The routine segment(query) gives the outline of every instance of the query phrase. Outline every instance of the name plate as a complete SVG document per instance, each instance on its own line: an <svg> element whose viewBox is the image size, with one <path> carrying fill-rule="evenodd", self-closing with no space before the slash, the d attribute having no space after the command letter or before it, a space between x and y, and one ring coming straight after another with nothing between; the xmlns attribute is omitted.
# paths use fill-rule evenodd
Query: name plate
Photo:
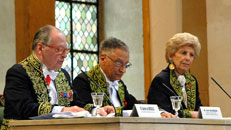
<svg viewBox="0 0 231 130"><path fill-rule="evenodd" d="M135 117L159 117L157 118L161 117L158 106L155 104L135 104L133 107L133 108L132 112L130 116Z"/></svg>
<svg viewBox="0 0 231 130"><path fill-rule="evenodd" d="M204 119L222 119L222 115L221 111L219 107L200 107L198 114L198 117Z"/></svg>

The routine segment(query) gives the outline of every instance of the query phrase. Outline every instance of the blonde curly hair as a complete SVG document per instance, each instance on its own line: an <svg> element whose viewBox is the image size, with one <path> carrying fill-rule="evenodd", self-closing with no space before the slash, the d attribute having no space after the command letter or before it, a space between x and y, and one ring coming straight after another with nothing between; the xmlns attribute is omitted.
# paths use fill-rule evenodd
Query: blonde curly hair
<svg viewBox="0 0 231 130"><path fill-rule="evenodd" d="M183 33L178 33L176 34L171 38L167 41L166 45L166 49L165 52L166 50L165 57L167 62L169 62L169 60L168 56L170 56L174 54L177 50L183 46L189 46L193 48L195 52L195 57L199 56L200 51L201 49L201 45L198 39L199 38L189 33L185 32Z"/></svg>

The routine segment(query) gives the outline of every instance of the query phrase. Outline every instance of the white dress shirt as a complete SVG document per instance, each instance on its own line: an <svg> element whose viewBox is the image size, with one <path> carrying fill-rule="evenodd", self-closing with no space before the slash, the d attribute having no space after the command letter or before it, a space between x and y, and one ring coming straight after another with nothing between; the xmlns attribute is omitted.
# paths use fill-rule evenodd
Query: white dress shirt
<svg viewBox="0 0 231 130"><path fill-rule="evenodd" d="M50 103L53 104L58 104L58 97L56 89L54 82L55 79L59 72L55 72L54 70L49 71L45 65L43 64L42 68L44 76L45 76L46 79L47 75L49 75L51 79L51 81L49 85L50 86L47 86L49 93L49 97L51 98ZM54 106L52 110L52 113L58 112L62 112L60 111L65 107L63 106Z"/></svg>
<svg viewBox="0 0 231 130"><path fill-rule="evenodd" d="M100 67L100 69L106 79L106 81L109 87L108 86L109 95L111 99L114 106L116 107L120 107L121 105L120 100L119 100L117 92L119 87L119 83L117 82L120 80L117 80L113 81L113 82L108 79L106 75Z"/></svg>

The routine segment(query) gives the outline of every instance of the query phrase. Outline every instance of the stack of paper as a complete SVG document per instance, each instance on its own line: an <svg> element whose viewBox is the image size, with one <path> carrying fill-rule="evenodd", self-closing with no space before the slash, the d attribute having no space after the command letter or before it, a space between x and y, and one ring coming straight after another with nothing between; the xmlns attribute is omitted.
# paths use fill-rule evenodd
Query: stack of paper
<svg viewBox="0 0 231 130"><path fill-rule="evenodd" d="M80 112L76 112L78 113L72 112L63 112L54 114L52 117L57 118L74 118L87 117L91 117L91 114L87 111L82 111Z"/></svg>
<svg viewBox="0 0 231 130"><path fill-rule="evenodd" d="M35 120L48 119L63 118L74 118L87 117L91 117L91 114L87 111L82 111L80 112L75 113L73 112L65 112L55 113L51 113L46 115L42 115L33 117L30 117L30 119Z"/></svg>

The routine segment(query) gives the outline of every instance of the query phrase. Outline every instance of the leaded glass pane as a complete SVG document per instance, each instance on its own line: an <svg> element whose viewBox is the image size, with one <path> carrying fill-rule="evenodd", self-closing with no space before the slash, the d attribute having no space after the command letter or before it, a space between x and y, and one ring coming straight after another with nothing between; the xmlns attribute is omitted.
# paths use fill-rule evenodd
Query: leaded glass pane
<svg viewBox="0 0 231 130"><path fill-rule="evenodd" d="M70 76L72 76L72 72L70 71L72 71L71 66L71 56L69 52L67 55L67 56L64 61L62 67L64 69L68 72Z"/></svg>
<svg viewBox="0 0 231 130"><path fill-rule="evenodd" d="M55 21L56 27L60 29L65 35L67 39L68 47L71 48L71 53L68 54L63 64L62 68L64 68L69 74L72 78L72 79L76 77L80 72L80 70L87 71L94 67L97 64L98 60L98 47L97 20L97 9L98 3L97 5L98 0L70 0L68 1L56 0L55 5ZM72 2L72 1L76 1L77 2Z"/></svg>
<svg viewBox="0 0 231 130"><path fill-rule="evenodd" d="M73 77L75 77L82 71L80 70L87 71L88 71L96 65L97 65L98 57L96 54L92 54L80 53L75 53L74 56L73 60L73 64L74 68Z"/></svg>
<svg viewBox="0 0 231 130"><path fill-rule="evenodd" d="M60 29L65 35L67 39L67 42L70 43L70 34L71 36L70 29L70 4L68 3L56 1L55 4L55 23L56 27Z"/></svg>
<svg viewBox="0 0 231 130"><path fill-rule="evenodd" d="M73 22L73 49L82 50L94 51L98 51L97 38L97 20L96 16L97 12L96 6L83 4L73 4L73 10L72 14Z"/></svg>
<svg viewBox="0 0 231 130"><path fill-rule="evenodd" d="M65 35L68 43L68 48L72 47L71 46L70 39L71 32L70 34L70 4L68 3L56 1L55 4L55 21L56 27L60 29ZM69 53L64 61L64 62L62 66L62 68L63 68L68 72L70 76L72 75L71 72L72 68L71 70L71 57L70 53Z"/></svg>

